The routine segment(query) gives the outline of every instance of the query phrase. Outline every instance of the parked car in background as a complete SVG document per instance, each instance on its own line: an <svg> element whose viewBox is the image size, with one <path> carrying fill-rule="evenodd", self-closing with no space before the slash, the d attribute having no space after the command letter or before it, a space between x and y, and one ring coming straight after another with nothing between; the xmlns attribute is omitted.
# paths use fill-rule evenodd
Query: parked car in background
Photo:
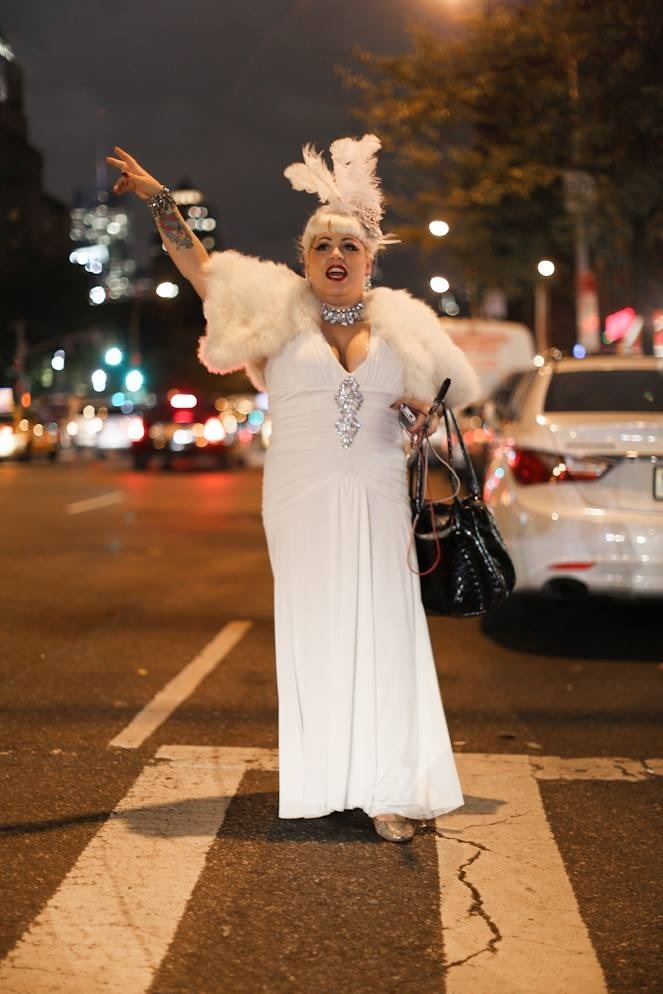
<svg viewBox="0 0 663 994"><path fill-rule="evenodd" d="M493 513L516 566L517 589L576 594L587 591L626 595L663 595L663 361L654 357L594 357L548 361L523 376L509 399L493 445L484 485L484 498Z"/></svg>
<svg viewBox="0 0 663 994"><path fill-rule="evenodd" d="M481 404L492 395L508 376L531 368L535 352L532 332L523 324L502 320L479 318L439 318L442 328L462 350L478 375L480 386L480 394L477 403Z"/></svg>
<svg viewBox="0 0 663 994"><path fill-rule="evenodd" d="M0 388L0 459L13 459L27 461L35 457L44 457L52 461L57 458L60 448L60 430L57 422L50 417L47 412L40 412L32 408L25 408L15 403L11 387Z"/></svg>
<svg viewBox="0 0 663 994"><path fill-rule="evenodd" d="M66 431L69 444L74 448L90 450L99 456L111 451L131 450L131 440L129 432L132 415L118 408L113 408L105 404L83 399L77 406L77 410L71 413L67 420Z"/></svg>
<svg viewBox="0 0 663 994"><path fill-rule="evenodd" d="M190 460L194 459L223 468L252 461L249 452L256 445L263 447L265 415L255 396L220 397L213 401L202 398L191 392L174 389L159 399L155 406L135 413L129 426L134 467L144 471L152 462L170 470L182 459Z"/></svg>
<svg viewBox="0 0 663 994"><path fill-rule="evenodd" d="M501 406L524 372L531 369L534 356L534 340L531 331L523 324L495 319L473 318L443 318L439 318L441 327L463 351L477 373L480 385L480 395L472 406L456 412L463 438L478 478L482 480L492 435L492 426L485 414L493 408ZM438 464L437 457L447 459L446 434L441 426L431 437L432 454L431 469ZM461 461L461 452L457 446L454 450L455 462Z"/></svg>
<svg viewBox="0 0 663 994"><path fill-rule="evenodd" d="M490 395L482 402L470 406L456 413L464 443L479 483L483 481L487 464L496 439L496 430L505 418L509 402L522 378L533 368L531 363L528 369L511 372L497 384ZM432 469L439 464L439 459L447 459L448 453L446 435L442 422L436 431L430 437L432 451L429 463ZM462 454L458 445L454 445L453 453L454 463L460 465L462 461Z"/></svg>

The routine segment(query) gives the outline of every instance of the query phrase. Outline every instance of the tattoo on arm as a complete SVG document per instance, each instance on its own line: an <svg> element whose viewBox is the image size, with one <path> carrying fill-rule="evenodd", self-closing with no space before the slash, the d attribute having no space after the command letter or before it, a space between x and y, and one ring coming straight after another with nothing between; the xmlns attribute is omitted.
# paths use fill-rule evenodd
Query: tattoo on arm
<svg viewBox="0 0 663 994"><path fill-rule="evenodd" d="M177 213L171 212L159 216L158 221L158 226L163 236L169 240L178 248L191 248L193 244L193 240L189 229L186 225L182 223Z"/></svg>

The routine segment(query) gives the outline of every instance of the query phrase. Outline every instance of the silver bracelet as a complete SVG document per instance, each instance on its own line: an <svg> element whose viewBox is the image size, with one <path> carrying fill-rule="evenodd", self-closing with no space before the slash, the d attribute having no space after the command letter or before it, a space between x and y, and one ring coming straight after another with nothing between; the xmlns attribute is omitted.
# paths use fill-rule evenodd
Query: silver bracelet
<svg viewBox="0 0 663 994"><path fill-rule="evenodd" d="M146 201L146 205L152 215L155 219L165 214L173 212L177 209L176 204L170 190L163 185L159 190Z"/></svg>

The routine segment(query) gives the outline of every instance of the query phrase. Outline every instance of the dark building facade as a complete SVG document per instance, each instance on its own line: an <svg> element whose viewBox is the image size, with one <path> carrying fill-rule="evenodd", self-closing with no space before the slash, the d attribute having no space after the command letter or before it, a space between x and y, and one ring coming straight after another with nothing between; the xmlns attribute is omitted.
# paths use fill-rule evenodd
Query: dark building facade
<svg viewBox="0 0 663 994"><path fill-rule="evenodd" d="M23 102L22 72L9 42L0 29L0 277L11 278L42 260L65 258L69 247L69 213L66 206L43 191L42 184L43 163L41 153L30 144Z"/></svg>

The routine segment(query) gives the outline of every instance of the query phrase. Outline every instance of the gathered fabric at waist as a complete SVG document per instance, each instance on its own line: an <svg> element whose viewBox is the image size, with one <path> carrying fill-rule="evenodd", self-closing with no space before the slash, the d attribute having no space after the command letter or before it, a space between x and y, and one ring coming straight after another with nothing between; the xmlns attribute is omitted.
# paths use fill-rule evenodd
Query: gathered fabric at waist
<svg viewBox="0 0 663 994"><path fill-rule="evenodd" d="M360 425L350 446L344 447L335 427L340 415L333 392L326 390L299 391L292 395L269 396L272 427L269 450L266 455L263 479L263 517L265 522L319 490L333 485L344 478L353 477L359 486L399 503L407 503L406 459L397 412L388 407L394 396L384 391L362 389L364 400L356 414Z"/></svg>
<svg viewBox="0 0 663 994"><path fill-rule="evenodd" d="M322 448L330 453L343 448L336 426L341 416L334 392L329 390L311 389L289 394L270 395L270 408L271 426L270 449L281 451L313 451ZM403 436L398 421L398 413L389 406L393 399L392 392L362 388L363 403L357 409L356 416L360 426L347 450L364 454L370 454L378 450L393 448L403 451Z"/></svg>

